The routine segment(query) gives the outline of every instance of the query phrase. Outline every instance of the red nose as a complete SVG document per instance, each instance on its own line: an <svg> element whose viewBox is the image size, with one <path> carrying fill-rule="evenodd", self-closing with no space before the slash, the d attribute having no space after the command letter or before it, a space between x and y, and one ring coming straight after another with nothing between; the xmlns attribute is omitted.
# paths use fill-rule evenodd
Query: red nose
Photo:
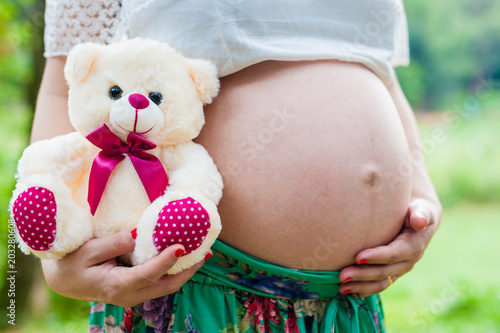
<svg viewBox="0 0 500 333"><path fill-rule="evenodd" d="M137 109L144 109L148 107L149 105L149 100L144 95L135 93L136 94L131 94L129 97L129 101L132 107L136 108Z"/></svg>

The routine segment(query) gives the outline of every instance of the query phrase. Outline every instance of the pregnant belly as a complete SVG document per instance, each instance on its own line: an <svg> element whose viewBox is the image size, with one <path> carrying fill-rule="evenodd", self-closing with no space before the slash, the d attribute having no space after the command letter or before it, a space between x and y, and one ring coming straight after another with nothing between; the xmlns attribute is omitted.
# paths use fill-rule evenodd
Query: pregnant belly
<svg viewBox="0 0 500 333"><path fill-rule="evenodd" d="M317 270L336 270L354 263L356 253L366 248L388 243L399 233L407 210L411 186L411 176L401 168L409 154L404 132L395 107L386 88L376 75L361 65L334 61L317 61L313 62L265 62L255 65L221 80L221 91L215 102L206 108L206 125L197 141L205 146L214 159L223 177L225 186L223 198L219 206L223 227L220 239L232 246L269 262L293 268Z"/></svg>

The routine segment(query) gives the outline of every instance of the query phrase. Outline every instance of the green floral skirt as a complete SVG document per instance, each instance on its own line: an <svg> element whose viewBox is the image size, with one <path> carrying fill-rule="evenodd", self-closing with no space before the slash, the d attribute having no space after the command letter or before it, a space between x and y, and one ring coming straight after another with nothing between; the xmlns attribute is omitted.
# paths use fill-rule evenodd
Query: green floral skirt
<svg viewBox="0 0 500 333"><path fill-rule="evenodd" d="M383 313L379 295L363 298L350 294L343 296L338 293L339 282L339 272L329 271L309 271L288 269L268 263L237 250L217 240L212 249L215 255L179 290L173 294L147 301L132 308L125 308L93 302L91 309L89 332L153 332L219 333L276 332L292 333L301 332L318 332L322 333L341 332L385 332L383 321Z"/></svg>

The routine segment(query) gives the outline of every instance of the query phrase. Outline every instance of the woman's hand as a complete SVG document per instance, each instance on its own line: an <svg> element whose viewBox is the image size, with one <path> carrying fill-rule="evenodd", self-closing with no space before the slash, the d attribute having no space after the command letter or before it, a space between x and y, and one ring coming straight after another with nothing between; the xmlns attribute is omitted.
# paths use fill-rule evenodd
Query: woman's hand
<svg viewBox="0 0 500 333"><path fill-rule="evenodd" d="M42 264L45 277L50 288L56 292L64 296L81 300L92 301L118 305L124 307L130 307L147 300L170 294L176 291L203 265L203 261L184 271L175 275L164 275L175 263L184 250L183 246L178 244L168 247L160 254L141 265L130 267L119 266L116 258L133 250L135 245L135 241L130 231L125 231L103 238L90 240L76 251L59 260L43 260Z"/></svg>
<svg viewBox="0 0 500 333"><path fill-rule="evenodd" d="M356 257L357 265L344 268L340 273L341 286L338 291L343 294L356 293L363 297L378 293L386 289L392 284L389 277L394 281L398 278L411 270L415 264L422 256L431 238L439 225L441 214L441 207L438 203L422 199L411 200L407 216L402 231L392 242L387 245L361 251Z"/></svg>

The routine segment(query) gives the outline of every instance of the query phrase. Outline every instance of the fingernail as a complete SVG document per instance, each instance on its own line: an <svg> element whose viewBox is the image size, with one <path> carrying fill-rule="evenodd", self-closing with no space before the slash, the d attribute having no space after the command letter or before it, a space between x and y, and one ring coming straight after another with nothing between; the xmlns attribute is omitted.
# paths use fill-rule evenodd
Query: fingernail
<svg viewBox="0 0 500 333"><path fill-rule="evenodd" d="M180 257L185 251L186 250L180 248L176 250L175 255L176 257Z"/></svg>
<svg viewBox="0 0 500 333"><path fill-rule="evenodd" d="M351 292L351 290L350 289L346 289L346 290L340 293L343 295L345 295Z"/></svg>
<svg viewBox="0 0 500 333"><path fill-rule="evenodd" d="M357 263L359 264L363 264L367 262L367 259L362 259Z"/></svg>
<svg viewBox="0 0 500 333"><path fill-rule="evenodd" d="M133 239L136 239L137 235L137 228L133 228L135 229L131 230L131 235Z"/></svg>
<svg viewBox="0 0 500 333"><path fill-rule="evenodd" d="M206 261L212 257L213 255L213 254L209 252L210 253L207 253L204 259Z"/></svg>
<svg viewBox="0 0 500 333"><path fill-rule="evenodd" d="M415 215L420 218L424 221L425 226L427 226L427 221L424 215L420 212L416 212Z"/></svg>
<svg viewBox="0 0 500 333"><path fill-rule="evenodd" d="M350 277L348 277L343 281L340 283L344 284L352 280L352 278Z"/></svg>

